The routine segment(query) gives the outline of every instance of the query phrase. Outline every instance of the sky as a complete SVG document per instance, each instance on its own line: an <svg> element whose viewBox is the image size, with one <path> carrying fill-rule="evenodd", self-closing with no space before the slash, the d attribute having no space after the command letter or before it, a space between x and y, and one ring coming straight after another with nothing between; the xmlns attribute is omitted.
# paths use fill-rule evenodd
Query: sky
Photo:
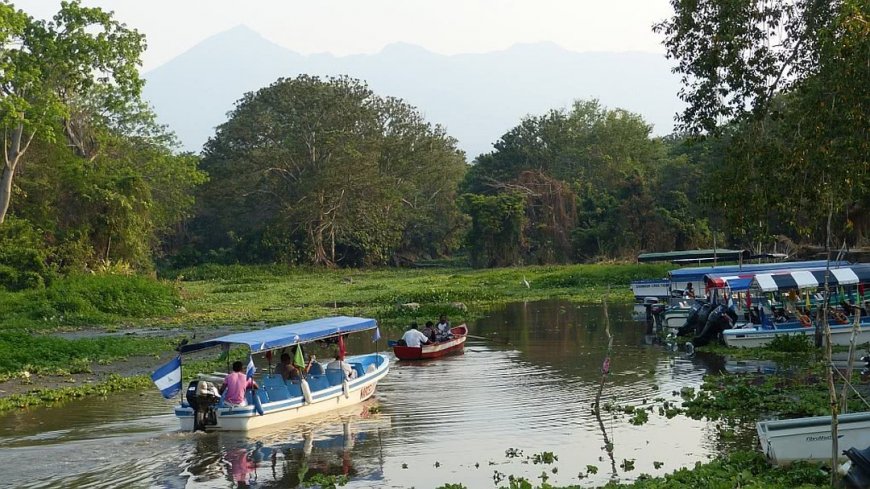
<svg viewBox="0 0 870 489"><path fill-rule="evenodd" d="M672 11L667 0L283 0L83 0L82 4L114 11L116 18L146 35L148 48L143 58L143 71L152 70L210 36L244 24L277 44L302 54L327 52L338 56L342 55L379 52L387 43L402 42L418 45L440 54L478 53L502 50L519 43L552 42L572 51L621 51L664 52L660 36L651 32L651 26L667 17ZM60 0L10 0L16 7L37 18L50 18L59 8Z"/></svg>

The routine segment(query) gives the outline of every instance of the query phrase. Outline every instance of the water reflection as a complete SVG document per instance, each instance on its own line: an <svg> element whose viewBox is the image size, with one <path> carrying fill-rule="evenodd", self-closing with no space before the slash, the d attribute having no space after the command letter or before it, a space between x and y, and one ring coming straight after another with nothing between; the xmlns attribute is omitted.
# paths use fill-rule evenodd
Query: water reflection
<svg viewBox="0 0 870 489"><path fill-rule="evenodd" d="M247 434L179 432L168 403L155 390L139 395L120 394L74 402L58 408L34 409L0 417L0 466L17 468L3 483L31 487L296 487L315 476L349 476L348 487L432 487L451 482L471 487L492 487L499 475L524 477L539 486L542 470L549 474L548 484L596 486L613 479L630 480L642 473L661 474L712 456L721 448L715 425L680 417L669 419L651 412L647 424L633 425L621 411L604 411L597 418L592 409L607 348L604 312L600 306L582 306L560 301L513 304L470 326L472 334L493 340L470 340L465 354L425 362L397 362L378 388L376 400L339 412ZM611 305L609 310L613 347L610 372L602 392L602 404L647 406L657 398L679 401L673 394L685 386L698 387L703 374L721 371L724 360L699 354L692 358L668 350L645 334L644 324L632 321L632 305ZM534 464L533 454L553 451L560 459L553 465ZM578 479L589 464L599 468L599 473ZM633 461L632 471L624 461Z"/></svg>

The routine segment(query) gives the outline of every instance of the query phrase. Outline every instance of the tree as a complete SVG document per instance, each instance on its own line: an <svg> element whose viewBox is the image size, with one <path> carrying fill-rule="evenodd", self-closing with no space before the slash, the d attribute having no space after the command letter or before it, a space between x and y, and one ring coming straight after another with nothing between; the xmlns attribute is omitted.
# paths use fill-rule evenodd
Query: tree
<svg viewBox="0 0 870 489"><path fill-rule="evenodd" d="M870 198L870 174L867 156L870 143L870 97L865 84L870 75L870 5L864 0L739 2L716 0L687 1L673 0L674 16L655 27L664 34L669 57L679 61L676 71L682 74L685 86L680 95L689 104L679 118L683 128L692 134L726 138L725 165L718 166L708 187L716 187L714 204L724 215L734 236L744 242L767 239L780 232L821 242L829 210L834 212L834 229L854 243L859 243L870 229L866 203Z"/></svg>
<svg viewBox="0 0 870 489"><path fill-rule="evenodd" d="M205 147L203 164L212 180L203 190L197 229L210 249L231 248L249 253L238 257L245 260L276 260L327 265L360 265L384 263L404 248L424 247L415 241L427 237L437 243L449 235L456 215L454 199L456 184L464 173L464 157L440 127L431 127L413 108L396 99L378 97L359 81L344 77L324 80L304 75L294 79L282 79L255 93L247 93ZM419 225L441 221L445 226L422 231Z"/></svg>
<svg viewBox="0 0 870 489"><path fill-rule="evenodd" d="M112 15L97 8L83 7L78 1L62 2L60 10L51 21L34 20L9 4L0 4L0 120L4 135L4 163L0 180L0 224L4 221L10 204L15 173L22 159L38 134L48 142L62 137L83 156L94 157L97 151L95 127L123 124L126 113L135 112L143 83L138 74L141 53L145 50L144 36L115 20Z"/></svg>

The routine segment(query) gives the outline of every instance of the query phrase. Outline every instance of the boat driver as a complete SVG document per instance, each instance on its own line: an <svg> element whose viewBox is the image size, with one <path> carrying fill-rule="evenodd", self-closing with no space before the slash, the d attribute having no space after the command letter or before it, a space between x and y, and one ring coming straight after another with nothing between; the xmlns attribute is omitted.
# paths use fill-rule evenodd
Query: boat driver
<svg viewBox="0 0 870 489"><path fill-rule="evenodd" d="M247 378L246 374L242 372L243 364L241 361L235 361L232 366L233 372L226 376L223 384L220 389L220 393L225 394L224 402L232 406L243 406L247 405L245 397L245 393L247 389L257 389L258 385L251 379Z"/></svg>
<svg viewBox="0 0 870 489"><path fill-rule="evenodd" d="M416 322L412 322L409 330L404 333L402 339L408 347L421 347L421 344L429 343L429 339L422 333L417 330L418 326Z"/></svg>

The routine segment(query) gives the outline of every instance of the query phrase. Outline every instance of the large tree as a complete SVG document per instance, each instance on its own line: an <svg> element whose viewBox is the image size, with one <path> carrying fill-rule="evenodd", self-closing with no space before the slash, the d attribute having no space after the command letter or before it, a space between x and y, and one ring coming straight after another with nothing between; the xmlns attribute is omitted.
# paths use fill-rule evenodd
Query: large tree
<svg viewBox="0 0 870 489"><path fill-rule="evenodd" d="M37 135L48 141L64 139L82 156L93 158L99 151L99 127L124 125L128 113L135 112L143 83L137 69L146 44L142 35L115 20L112 14L97 8L83 7L78 1L62 2L60 11L49 21L35 20L7 3L0 3L0 120L4 136L4 157L0 187L0 224L6 218L12 196L13 179L21 161Z"/></svg>
<svg viewBox="0 0 870 489"><path fill-rule="evenodd" d="M237 259L275 260L331 265L362 265L388 262L404 250L439 249L438 243L453 241L459 216L455 203L455 187L464 174L464 156L441 128L426 123L415 109L396 99L378 97L361 82L345 77L325 79L303 75L294 79L283 79L240 100L227 122L218 127L216 134L205 146L203 165L212 178L203 191L197 228L209 248L235 248Z"/></svg>
<svg viewBox="0 0 870 489"><path fill-rule="evenodd" d="M683 75L684 87L680 94L688 106L679 117L683 129L692 134L719 137L728 142L724 147L724 164L717 167L707 187L716 208L725 218L732 236L744 244L766 240L779 233L819 242L825 239L825 222L832 211L835 235L855 244L865 239L870 228L867 204L870 199L870 95L866 85L870 75L870 4L865 0L775 0L768 1L672 0L675 15L655 28L664 34L668 55L679 62L675 70Z"/></svg>

